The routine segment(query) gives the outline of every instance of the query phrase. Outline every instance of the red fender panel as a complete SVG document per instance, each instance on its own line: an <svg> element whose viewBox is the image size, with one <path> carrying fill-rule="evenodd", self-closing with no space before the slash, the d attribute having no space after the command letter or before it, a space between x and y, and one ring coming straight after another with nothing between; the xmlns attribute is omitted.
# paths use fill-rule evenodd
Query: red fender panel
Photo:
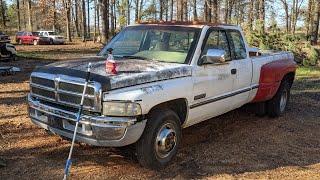
<svg viewBox="0 0 320 180"><path fill-rule="evenodd" d="M293 60L289 59L282 59L284 60L279 60L268 63L262 66L261 68L258 91L256 95L252 102L260 102L270 100L276 93L280 85L281 81L285 75L291 72L295 72L297 67L296 63Z"/></svg>

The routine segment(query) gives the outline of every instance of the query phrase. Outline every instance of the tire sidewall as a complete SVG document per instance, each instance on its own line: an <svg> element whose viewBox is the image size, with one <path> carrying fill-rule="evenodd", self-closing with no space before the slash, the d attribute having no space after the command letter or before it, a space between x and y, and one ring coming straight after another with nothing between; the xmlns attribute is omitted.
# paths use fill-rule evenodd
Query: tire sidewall
<svg viewBox="0 0 320 180"><path fill-rule="evenodd" d="M272 98L268 104L268 110L269 116L273 117L277 117L282 116L285 111L286 110L290 100L290 86L288 82L287 81L283 81L280 86L274 98ZM287 91L287 99L285 107L282 112L281 109L281 99L282 95L285 90Z"/></svg>
<svg viewBox="0 0 320 180"><path fill-rule="evenodd" d="M163 168L171 162L176 155L180 146L182 137L181 128L181 123L177 115L173 111L169 110L159 111L162 113L157 113L152 116L148 121L144 132L142 136L138 141L137 144L140 147L136 147L139 162L144 166L153 169L158 169ZM155 142L160 129L165 123L171 123L175 127L176 135L176 145L169 155L167 157L163 158L158 157L155 147ZM139 159L139 155L142 156Z"/></svg>
<svg viewBox="0 0 320 180"><path fill-rule="evenodd" d="M181 142L181 129L179 128L177 123L169 117L169 118L164 120L155 130L152 136L152 153L154 157L154 159L162 164L161 166L165 165L171 162L171 161L177 153L178 148ZM165 158L161 158L156 154L155 145L155 140L159 131L162 126L166 124L166 123L170 123L174 125L176 132L176 145L170 154Z"/></svg>

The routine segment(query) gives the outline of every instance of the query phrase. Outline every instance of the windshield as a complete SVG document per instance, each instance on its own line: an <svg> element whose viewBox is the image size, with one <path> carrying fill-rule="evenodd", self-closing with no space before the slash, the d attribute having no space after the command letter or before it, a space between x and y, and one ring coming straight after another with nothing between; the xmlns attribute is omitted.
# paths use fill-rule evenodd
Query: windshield
<svg viewBox="0 0 320 180"><path fill-rule="evenodd" d="M104 56L108 54L107 49L111 48L113 49L112 53L116 58L119 57L143 59L148 59L167 62L176 63L187 64L194 51L194 48L197 42L200 29L188 27L176 27L172 26L168 27L162 26L131 26L133 27L128 27L122 31L111 40L102 50L99 54L100 55Z"/></svg>
<svg viewBox="0 0 320 180"><path fill-rule="evenodd" d="M48 32L50 36L51 35L59 35L55 32Z"/></svg>

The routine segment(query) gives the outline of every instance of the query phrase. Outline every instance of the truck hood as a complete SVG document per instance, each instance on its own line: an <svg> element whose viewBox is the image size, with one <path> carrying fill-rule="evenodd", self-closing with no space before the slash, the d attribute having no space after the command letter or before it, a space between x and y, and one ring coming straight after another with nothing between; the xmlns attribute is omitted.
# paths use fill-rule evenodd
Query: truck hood
<svg viewBox="0 0 320 180"><path fill-rule="evenodd" d="M119 72L115 75L108 74L105 70L105 65L106 57L96 56L92 57L84 57L79 59L64 61L57 62L46 66L45 69L56 69L51 72L58 74L63 74L71 76L77 76L80 74L85 74L87 70L88 63L91 62L92 66L91 73L92 73L91 80L95 81L96 80L103 84L104 90L109 90L121 88L141 84L170 79L191 76L191 66L185 64L171 63L161 62L150 60L128 59L124 59L116 60L117 72ZM39 71L41 68L43 73L47 71L40 67L35 69L35 71ZM73 75L69 73L74 72Z"/></svg>
<svg viewBox="0 0 320 180"><path fill-rule="evenodd" d="M65 38L63 36L59 35L49 35L49 37L53 37L57 38L57 37L61 38Z"/></svg>

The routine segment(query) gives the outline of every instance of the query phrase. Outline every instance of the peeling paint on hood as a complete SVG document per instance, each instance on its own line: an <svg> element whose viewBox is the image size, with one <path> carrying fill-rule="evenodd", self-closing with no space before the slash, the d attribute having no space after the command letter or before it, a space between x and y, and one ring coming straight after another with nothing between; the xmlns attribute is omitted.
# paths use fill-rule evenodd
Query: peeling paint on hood
<svg viewBox="0 0 320 180"><path fill-rule="evenodd" d="M92 64L92 68L91 72L98 75L107 77L110 79L110 83L111 89L116 89L141 84L158 81L189 76L191 76L191 66L184 64L172 63L160 62L152 60L128 59L124 59L116 60L117 70L118 74L114 75L107 74L105 70L105 65L106 57L96 56L92 57L85 57L78 59L65 61L61 61L47 65L53 67L58 67L76 70L81 71L87 71L87 65L90 61Z"/></svg>

